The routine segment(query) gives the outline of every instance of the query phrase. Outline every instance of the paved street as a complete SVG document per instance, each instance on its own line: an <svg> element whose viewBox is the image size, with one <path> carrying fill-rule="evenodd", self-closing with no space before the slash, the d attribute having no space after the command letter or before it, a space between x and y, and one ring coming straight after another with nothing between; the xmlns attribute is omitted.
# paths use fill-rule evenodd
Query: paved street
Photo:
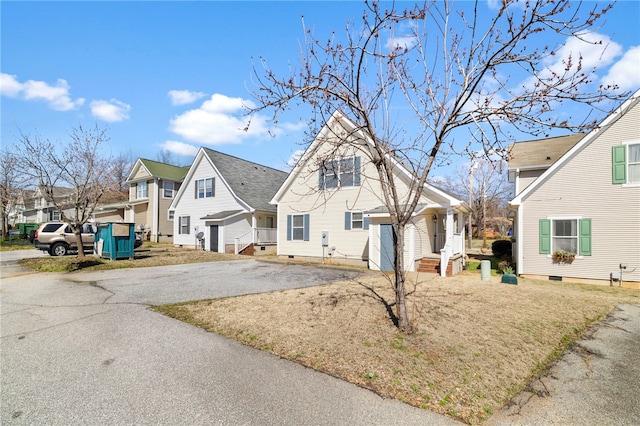
<svg viewBox="0 0 640 426"><path fill-rule="evenodd" d="M1 370L1 404L0 423L4 425L35 424L147 424L296 425L457 424L447 418L391 400L385 400L370 392L345 382L153 312L148 305L309 286L344 278L353 273L330 269L259 262L253 260L69 274L23 274L6 253L0 256L3 270L0 292Z"/></svg>

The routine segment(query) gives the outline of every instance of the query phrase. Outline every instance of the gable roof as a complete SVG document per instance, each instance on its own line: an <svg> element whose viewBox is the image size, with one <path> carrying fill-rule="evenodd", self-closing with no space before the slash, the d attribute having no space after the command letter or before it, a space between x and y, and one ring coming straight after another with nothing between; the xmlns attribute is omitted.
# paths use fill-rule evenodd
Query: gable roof
<svg viewBox="0 0 640 426"><path fill-rule="evenodd" d="M584 132L570 135L543 139L518 142L510 145L509 148L508 166L510 170L521 169L519 170L534 169L545 169L549 167L583 138L585 136Z"/></svg>
<svg viewBox="0 0 640 426"><path fill-rule="evenodd" d="M142 166L148 171L151 176L163 179L179 182L183 180L189 170L189 166L182 167L151 160L142 158L139 158L134 165L126 181L133 181L134 172L138 170Z"/></svg>
<svg viewBox="0 0 640 426"><path fill-rule="evenodd" d="M602 132L611 126L622 116L629 110L635 107L640 101L640 90L638 90L619 107L610 114L595 128L585 136L550 167L530 185L526 188L512 200L508 204L515 206L519 205L544 182L558 170L571 160L580 152L600 136Z"/></svg>
<svg viewBox="0 0 640 426"><path fill-rule="evenodd" d="M299 159L294 168L271 201L272 204L277 204L282 196L300 172L302 168L318 148L322 142L321 138L316 137ZM333 126L336 122L348 130L347 134L354 134L371 144L373 144L370 137L366 136L362 131L358 129L355 123L340 111L335 110L331 116L324 125L319 134L323 132L324 128ZM466 208L465 202L438 188L427 182L424 185L424 189L448 201L451 206L461 206ZM400 159L393 155L385 154L392 162L401 175L408 180L415 179L415 175Z"/></svg>
<svg viewBox="0 0 640 426"><path fill-rule="evenodd" d="M261 210L273 211L274 207L270 203L272 196L280 187L287 177L287 173L279 170L255 163L203 147L201 151L206 156L226 182L232 192L239 198L254 209Z"/></svg>

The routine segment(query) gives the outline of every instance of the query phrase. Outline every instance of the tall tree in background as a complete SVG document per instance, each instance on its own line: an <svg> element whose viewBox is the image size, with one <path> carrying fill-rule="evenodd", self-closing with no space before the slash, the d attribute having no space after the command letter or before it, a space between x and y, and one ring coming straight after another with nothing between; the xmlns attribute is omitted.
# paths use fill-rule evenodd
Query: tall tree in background
<svg viewBox="0 0 640 426"><path fill-rule="evenodd" d="M78 243L78 257L85 256L82 241L82 228L91 218L96 207L106 195L118 188L119 178L114 168L114 161L101 151L109 140L105 129L101 129L97 126L89 129L79 126L70 132L68 142L56 143L37 135L32 137L23 133L20 137L21 163L26 166L26 171L41 189L46 198L61 214L61 219L69 225L76 236ZM58 196L58 188L71 189L70 194L63 197ZM64 212L73 211L69 214Z"/></svg>
<svg viewBox="0 0 640 426"><path fill-rule="evenodd" d="M464 200L468 200L471 211L471 223L476 224L479 232L486 222L490 226L495 226L491 219L504 218L500 223L502 225L507 222L507 202L514 197L513 186L508 180L508 163L498 154L487 156L482 153L475 153L469 163L462 164L455 168L452 174L446 176L433 179L431 183L444 189L458 198ZM502 226L500 231L503 235L507 230ZM469 237L471 237L472 230L470 226Z"/></svg>
<svg viewBox="0 0 640 426"><path fill-rule="evenodd" d="M256 106L253 113L271 110L276 124L280 114L296 106L305 105L312 122L324 122L335 109L347 115L371 143L358 145L376 169L394 232L394 285L398 326L402 331L413 331L406 308L405 267L403 263L404 229L414 213L425 183L441 151L463 153L498 150L523 132L544 136L552 127L584 132L596 125L599 114L568 115L575 104L603 105L605 98L619 100L627 95L614 93L616 88L594 85L595 69L587 67L580 52L573 45L591 47L603 43L592 31L609 8L592 3L583 4L569 0L520 2L506 0L501 2L474 2L428 1L400 11L397 6L405 4L366 2L361 23L347 25L345 36L316 37L312 30L305 29L299 66L280 76L263 57L254 74ZM402 195L393 172L398 156L413 171L416 182L407 195Z"/></svg>

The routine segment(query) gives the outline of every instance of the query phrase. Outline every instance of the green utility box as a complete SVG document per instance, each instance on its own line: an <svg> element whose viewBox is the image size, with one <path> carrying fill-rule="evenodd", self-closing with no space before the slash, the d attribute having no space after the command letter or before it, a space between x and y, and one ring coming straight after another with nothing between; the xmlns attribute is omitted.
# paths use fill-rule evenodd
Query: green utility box
<svg viewBox="0 0 640 426"><path fill-rule="evenodd" d="M514 274L503 274L501 281L502 283L511 284L517 285L517 276Z"/></svg>
<svg viewBox="0 0 640 426"><path fill-rule="evenodd" d="M96 249L96 253L103 258L108 258L112 260L121 259L134 259L135 233L135 223L110 222L98 223L95 241Z"/></svg>
<svg viewBox="0 0 640 426"><path fill-rule="evenodd" d="M18 228L20 235L27 236L29 235L31 231L35 231L39 227L39 223L18 223Z"/></svg>

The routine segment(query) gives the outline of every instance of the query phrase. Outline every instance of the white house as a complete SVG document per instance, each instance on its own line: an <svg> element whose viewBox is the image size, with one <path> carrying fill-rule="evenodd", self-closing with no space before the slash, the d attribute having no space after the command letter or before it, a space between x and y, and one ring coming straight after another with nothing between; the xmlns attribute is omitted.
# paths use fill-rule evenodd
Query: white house
<svg viewBox="0 0 640 426"><path fill-rule="evenodd" d="M363 265L375 270L393 270L392 229L375 166L369 161L368 141L349 118L336 111L326 123L273 198L272 203L278 206L278 255L282 257L336 263ZM421 199L411 221L405 228L405 242L404 263L408 271L421 270L452 274L461 269L464 261L464 216L469 210L465 203L439 189L427 184L422 189ZM414 177L400 162L393 160L395 165L394 176L398 189L406 195L415 185Z"/></svg>
<svg viewBox="0 0 640 426"><path fill-rule="evenodd" d="M173 240L174 245L189 247L196 247L217 252L252 254L255 247L259 250L268 251L270 245L274 245L277 237L276 207L268 203L287 176L285 172L248 161L206 148L200 148L186 176L169 209L169 214L174 223Z"/></svg>
<svg viewBox="0 0 640 426"><path fill-rule="evenodd" d="M520 149L517 142L511 151L513 156L520 156L510 160L510 174L516 184L516 197L509 203L514 216L514 257L519 275L578 282L610 283L622 279L623 285L640 288L640 92L639 90L591 132L578 138L559 158L547 158L554 162L532 178L526 175L523 182L523 170L529 165L548 157L541 148L534 156L529 149Z"/></svg>

